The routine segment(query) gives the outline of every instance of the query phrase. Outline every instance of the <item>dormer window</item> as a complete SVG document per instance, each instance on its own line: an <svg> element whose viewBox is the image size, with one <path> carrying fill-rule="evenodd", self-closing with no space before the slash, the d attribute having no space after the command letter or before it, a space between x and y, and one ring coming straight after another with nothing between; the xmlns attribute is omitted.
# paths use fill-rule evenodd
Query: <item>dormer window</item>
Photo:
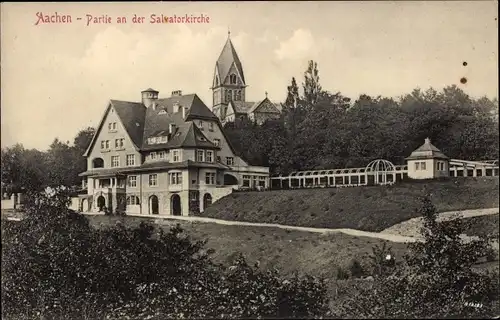
<svg viewBox="0 0 500 320"><path fill-rule="evenodd" d="M231 74L230 77L230 84L236 84L237 79L235 74Z"/></svg>
<svg viewBox="0 0 500 320"><path fill-rule="evenodd" d="M213 122L209 122L208 125L209 131L213 132L214 130L214 123Z"/></svg>
<svg viewBox="0 0 500 320"><path fill-rule="evenodd" d="M167 143L168 141L168 137L166 136L162 136L160 140L160 143Z"/></svg>
<svg viewBox="0 0 500 320"><path fill-rule="evenodd" d="M158 114L159 115L163 115L167 113L165 110L161 110Z"/></svg>
<svg viewBox="0 0 500 320"><path fill-rule="evenodd" d="M151 160L156 160L157 156L157 153L155 152L151 152L150 155Z"/></svg>
<svg viewBox="0 0 500 320"><path fill-rule="evenodd" d="M198 122L198 126L200 130L203 130L203 121L201 120Z"/></svg>

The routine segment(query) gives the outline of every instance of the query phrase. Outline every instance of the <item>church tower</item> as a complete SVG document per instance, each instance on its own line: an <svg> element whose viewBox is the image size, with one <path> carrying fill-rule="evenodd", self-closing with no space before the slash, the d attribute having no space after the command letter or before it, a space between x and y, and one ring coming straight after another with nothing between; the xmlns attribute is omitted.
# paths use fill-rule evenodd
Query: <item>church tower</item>
<svg viewBox="0 0 500 320"><path fill-rule="evenodd" d="M221 120L225 118L227 108L229 101L245 101L245 91L246 85L242 65L230 38L230 32L228 32L228 38L216 63L215 68L212 87L213 95L213 108L212 110Z"/></svg>

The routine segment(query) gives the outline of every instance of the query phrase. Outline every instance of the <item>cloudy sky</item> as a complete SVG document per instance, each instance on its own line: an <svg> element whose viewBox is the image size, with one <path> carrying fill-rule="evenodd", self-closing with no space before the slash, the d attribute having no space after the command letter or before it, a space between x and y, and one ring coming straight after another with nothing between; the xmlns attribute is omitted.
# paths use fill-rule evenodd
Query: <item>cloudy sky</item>
<svg viewBox="0 0 500 320"><path fill-rule="evenodd" d="M498 42L497 1L399 2L371 2L280 2L140 3L54 3L46 4L24 3L1 3L1 147L19 142L30 148L46 149L55 137L71 141L79 130L89 125L96 126L109 99L140 101L140 91L149 87L160 91L160 97L166 97L174 90L198 94L210 108L212 103L210 88L216 60L226 40L228 28L244 69L247 85L247 101L263 99L267 90L270 100L282 101L291 78L295 76L300 84L308 59L318 61L321 83L324 89L341 92L354 99L361 93L396 97L417 87L426 88L432 86L438 89L451 84L459 84L469 95L498 97ZM210 17L210 23L197 25L149 24L150 14L165 15L203 14ZM72 16L72 24L35 24L37 12L67 14ZM109 15L114 23L86 25L86 14L94 16ZM144 24L132 24L133 14L146 17ZM128 24L116 24L118 15L128 18ZM468 83L461 86L459 79L467 76Z"/></svg>

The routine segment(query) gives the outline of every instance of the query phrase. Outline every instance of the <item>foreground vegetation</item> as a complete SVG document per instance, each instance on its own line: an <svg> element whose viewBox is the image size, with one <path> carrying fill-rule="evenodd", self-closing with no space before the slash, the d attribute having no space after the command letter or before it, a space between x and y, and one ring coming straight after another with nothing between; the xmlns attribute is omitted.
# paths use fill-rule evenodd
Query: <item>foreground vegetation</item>
<svg viewBox="0 0 500 320"><path fill-rule="evenodd" d="M17 222L4 221L2 225L3 267L2 287L3 319L36 319L85 318L89 319L120 318L242 318L270 317L293 318L346 317L393 318L410 317L489 316L498 311L498 271L494 274L477 272L471 267L486 256L489 244L482 240L462 243L459 236L466 228L460 219L444 224L435 222L435 209L427 198L418 212L425 217L425 243L410 244L407 256L394 258L394 250L383 244L376 245L368 256L370 263L361 265L353 261L347 270L336 270L336 278L343 279L371 276L372 280L346 280L335 288L337 293L343 292L343 298L328 299L328 285L320 278L308 276L283 277L270 266L248 264L243 256L237 254L223 264L216 263L212 252L204 241L196 241L187 236L178 225L166 232L143 223L133 227L117 224L94 229L86 218L67 209L67 198L62 194L50 195L32 195L26 211L27 218Z"/></svg>
<svg viewBox="0 0 500 320"><path fill-rule="evenodd" d="M477 178L453 178L445 180L400 183L392 186L384 186L345 188L312 189L235 193L228 195L215 203L203 212L203 216L219 219L313 227L334 228L349 228L366 231L379 232L393 225L418 216L419 200L424 194L429 193L432 201L439 212L472 209L477 209L498 207L498 195L499 181L498 177L482 177Z"/></svg>

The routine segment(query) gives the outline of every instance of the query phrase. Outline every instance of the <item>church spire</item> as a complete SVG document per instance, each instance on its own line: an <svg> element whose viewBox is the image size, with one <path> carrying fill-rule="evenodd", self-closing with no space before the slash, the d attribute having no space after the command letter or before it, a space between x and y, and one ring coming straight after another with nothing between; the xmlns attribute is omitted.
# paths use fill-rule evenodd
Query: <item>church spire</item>
<svg viewBox="0 0 500 320"><path fill-rule="evenodd" d="M245 85L245 80L242 65L230 37L230 31L228 28L228 36L227 40L217 61L216 65L220 78L221 82L224 82L233 64L237 70L242 81Z"/></svg>

